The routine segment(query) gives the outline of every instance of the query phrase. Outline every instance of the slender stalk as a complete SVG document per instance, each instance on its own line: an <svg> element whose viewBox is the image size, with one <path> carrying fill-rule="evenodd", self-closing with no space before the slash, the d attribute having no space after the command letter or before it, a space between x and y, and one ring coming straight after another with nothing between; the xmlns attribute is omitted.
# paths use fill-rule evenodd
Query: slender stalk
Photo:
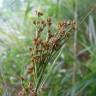
<svg viewBox="0 0 96 96"><path fill-rule="evenodd" d="M74 45L73 43L74 51L74 59L73 68L72 81L73 86L76 81L76 77L77 65L76 58L77 58L76 54L77 48L76 49L77 43L77 28L74 33ZM76 29L77 27L77 0L75 0L75 8L74 15L74 19L76 22Z"/></svg>

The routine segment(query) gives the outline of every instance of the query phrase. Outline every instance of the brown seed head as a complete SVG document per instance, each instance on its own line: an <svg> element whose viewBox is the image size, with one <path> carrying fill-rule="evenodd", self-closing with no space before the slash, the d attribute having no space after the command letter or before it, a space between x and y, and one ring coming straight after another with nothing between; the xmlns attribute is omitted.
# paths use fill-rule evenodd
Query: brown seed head
<svg viewBox="0 0 96 96"><path fill-rule="evenodd" d="M65 38L69 38L71 34L70 32L66 32L65 34Z"/></svg>
<svg viewBox="0 0 96 96"><path fill-rule="evenodd" d="M47 50L49 49L49 45L48 41L44 41L43 44L44 49Z"/></svg>
<svg viewBox="0 0 96 96"><path fill-rule="evenodd" d="M59 43L59 38L57 37L53 37L51 38L50 39L50 43L54 45L57 45L58 41Z"/></svg>
<svg viewBox="0 0 96 96"><path fill-rule="evenodd" d="M42 42L43 41L39 38L35 38L33 41L33 44L36 45L40 45Z"/></svg>
<svg viewBox="0 0 96 96"><path fill-rule="evenodd" d="M27 70L27 72L28 74L32 74L33 72L33 70Z"/></svg>
<svg viewBox="0 0 96 96"><path fill-rule="evenodd" d="M49 17L48 16L47 21L48 26L51 26L52 22L51 24L51 17Z"/></svg>
<svg viewBox="0 0 96 96"><path fill-rule="evenodd" d="M37 16L39 17L43 15L43 13L39 11L36 11Z"/></svg>
<svg viewBox="0 0 96 96"><path fill-rule="evenodd" d="M33 24L36 25L36 20L35 21L34 19Z"/></svg>
<svg viewBox="0 0 96 96"><path fill-rule="evenodd" d="M32 47L30 47L29 50L32 51Z"/></svg>
<svg viewBox="0 0 96 96"><path fill-rule="evenodd" d="M67 25L71 25L71 21L67 21Z"/></svg>
<svg viewBox="0 0 96 96"><path fill-rule="evenodd" d="M73 31L74 30L76 30L76 21L74 19L71 23Z"/></svg>
<svg viewBox="0 0 96 96"><path fill-rule="evenodd" d="M41 33L43 30L44 29L40 27L38 30L38 33Z"/></svg>
<svg viewBox="0 0 96 96"><path fill-rule="evenodd" d="M47 20L47 22L51 22L51 17L48 17Z"/></svg>
<svg viewBox="0 0 96 96"><path fill-rule="evenodd" d="M40 23L39 19L37 22L37 25L41 24Z"/></svg>

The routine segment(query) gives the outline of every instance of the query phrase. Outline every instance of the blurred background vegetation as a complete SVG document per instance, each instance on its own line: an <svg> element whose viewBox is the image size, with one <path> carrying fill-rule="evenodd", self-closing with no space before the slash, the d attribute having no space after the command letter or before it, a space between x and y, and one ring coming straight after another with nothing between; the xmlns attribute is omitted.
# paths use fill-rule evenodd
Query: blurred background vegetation
<svg viewBox="0 0 96 96"><path fill-rule="evenodd" d="M46 91L44 92L44 96L96 96L96 0L0 0L0 96L17 96L18 91L20 88L20 84L19 76L24 73L26 69L26 65L30 64L29 49L31 45L34 34L33 32L34 28L32 25L32 21L35 16L34 12L38 9L43 11L44 15L43 18L50 16L51 16L54 21L55 22L66 19L67 20L71 19L69 20L75 19L77 22L77 30L67 43L65 47L62 51L61 54L57 60L57 61L53 67L51 72L48 78L47 83L48 87ZM51 66L48 66L49 70L50 70Z"/></svg>

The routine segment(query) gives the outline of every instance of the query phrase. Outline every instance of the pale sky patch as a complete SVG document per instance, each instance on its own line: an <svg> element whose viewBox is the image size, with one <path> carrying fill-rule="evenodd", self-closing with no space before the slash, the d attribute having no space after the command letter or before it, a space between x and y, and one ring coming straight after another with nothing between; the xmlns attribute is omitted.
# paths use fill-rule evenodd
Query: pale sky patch
<svg viewBox="0 0 96 96"><path fill-rule="evenodd" d="M2 5L3 0L0 0L0 7L1 9Z"/></svg>

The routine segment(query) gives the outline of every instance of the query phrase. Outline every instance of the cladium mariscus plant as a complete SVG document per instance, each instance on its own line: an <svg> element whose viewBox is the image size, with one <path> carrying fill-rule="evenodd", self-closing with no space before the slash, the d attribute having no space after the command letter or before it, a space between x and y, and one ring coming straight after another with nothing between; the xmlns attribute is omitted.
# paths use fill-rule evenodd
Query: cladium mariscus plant
<svg viewBox="0 0 96 96"><path fill-rule="evenodd" d="M76 24L75 20L65 20L57 23L55 27L54 24L51 18L51 17L46 18L48 19L44 19L42 18L43 14L42 12L38 12L36 11L37 18L34 20L33 21L33 25L35 28L35 30L33 34L35 33L34 37L32 41L32 47L29 48L30 52L30 59L31 57L30 63L27 68L26 70L26 74L23 75L25 76L21 76L22 87L19 93L17 94L20 96L39 96L44 90L44 86L46 82L46 78L45 80L46 74L49 70L47 68L48 64L52 64L55 58L55 54L59 54L58 53L61 48L67 41L73 33L74 32L76 28ZM44 39L42 34L46 34L46 39L45 37ZM55 32L54 34L53 30L54 28Z"/></svg>

